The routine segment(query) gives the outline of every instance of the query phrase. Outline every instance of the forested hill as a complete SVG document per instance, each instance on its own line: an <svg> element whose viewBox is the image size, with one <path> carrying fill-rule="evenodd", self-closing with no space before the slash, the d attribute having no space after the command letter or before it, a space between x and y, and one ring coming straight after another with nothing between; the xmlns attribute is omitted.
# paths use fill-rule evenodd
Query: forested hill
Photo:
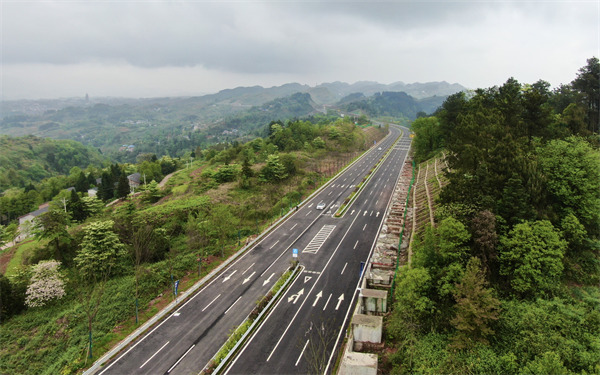
<svg viewBox="0 0 600 375"><path fill-rule="evenodd" d="M419 110L429 113L443 101L440 97L463 90L461 85L438 82L406 84L400 83L385 85L374 82L359 82L352 84L335 82L321 84L315 87L293 83L267 88L256 86L223 90L219 93L195 97L135 99L101 98L5 102L0 107L0 133L12 136L22 136L30 134L57 139L71 139L98 148L114 161L135 163L137 155L147 153L180 157L187 151L198 146L207 147L213 144L235 140L243 142L265 133L260 127L279 119L303 118L317 111L338 108L338 101L349 94L358 93L367 97L375 93L404 90L416 98L434 97L435 104L426 104L431 99L415 99L402 95L410 104L397 111L390 107L399 103L388 103L374 106L369 114L379 113L394 116L406 110L404 117L413 118ZM135 146L126 150L122 145Z"/></svg>
<svg viewBox="0 0 600 375"><path fill-rule="evenodd" d="M393 310L387 322L389 354L384 373L509 374L567 374L598 373L600 362L600 163L598 124L600 104L600 62L593 57L579 72L573 82L551 91L546 81L523 85L511 77L502 86L476 90L471 98L462 93L451 95L433 117L420 118L413 122L415 157L422 165L415 173L423 182L436 167L445 166L441 181L425 182L440 192L432 208L434 221L413 233L411 262L397 273Z"/></svg>
<svg viewBox="0 0 600 375"><path fill-rule="evenodd" d="M231 129L242 130L243 133L255 133L260 136L267 132L265 125L272 121L282 119L302 118L314 113L316 105L308 93L297 93L290 96L273 100L262 105L253 107L249 110L224 120L212 131L217 134L219 130Z"/></svg>
<svg viewBox="0 0 600 375"><path fill-rule="evenodd" d="M101 166L106 159L99 151L91 147L85 146L78 142L70 140L56 140L31 136L21 137L0 136L0 191L12 187L24 187L32 183L38 182L43 179L61 174L68 175L72 167L86 168L90 165Z"/></svg>
<svg viewBox="0 0 600 375"><path fill-rule="evenodd" d="M351 102L342 107L348 112L359 110L371 117L380 117L384 116L395 117L405 117L409 119L414 120L419 112L423 112L427 114L431 113L437 109L445 100L447 96L437 96L421 99L417 99L403 92L381 92L367 98L360 98L360 96L355 95L345 98L340 102Z"/></svg>

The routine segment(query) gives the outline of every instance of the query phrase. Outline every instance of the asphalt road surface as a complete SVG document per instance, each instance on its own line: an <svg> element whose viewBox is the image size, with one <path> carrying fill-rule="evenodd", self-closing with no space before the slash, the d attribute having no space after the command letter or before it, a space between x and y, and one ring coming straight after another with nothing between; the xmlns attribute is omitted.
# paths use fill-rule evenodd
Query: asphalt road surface
<svg viewBox="0 0 600 375"><path fill-rule="evenodd" d="M311 368L315 356L306 355L315 349L318 336L327 336L326 345L322 345L328 361L335 346L339 345L340 328L347 323L348 310L355 300L361 265L369 257L410 144L407 128L402 134L398 128L390 127L390 135L381 141L261 241L243 255L156 326L102 368L98 374L195 374L201 371L225 342L231 330L243 322L255 306L256 301L266 294L291 263L293 249L298 249L298 258L304 269L230 369L230 373L242 374L285 373L293 374L314 372ZM373 175L368 184L342 218L333 218L333 214L372 167L391 146L393 150ZM325 210L316 210L318 203L325 203ZM327 335L318 334L326 331Z"/></svg>

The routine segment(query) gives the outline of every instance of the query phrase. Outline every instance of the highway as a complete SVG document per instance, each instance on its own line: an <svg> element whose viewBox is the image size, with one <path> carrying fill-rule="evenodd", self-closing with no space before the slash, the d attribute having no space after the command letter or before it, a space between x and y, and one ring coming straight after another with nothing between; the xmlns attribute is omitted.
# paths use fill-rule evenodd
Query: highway
<svg viewBox="0 0 600 375"><path fill-rule="evenodd" d="M395 186L410 145L410 139L406 130L404 136L397 144L343 218L322 217L317 227L333 226L337 228L322 245L318 253L300 252L300 261L305 267L305 271L292 285L229 369L227 374L290 374L327 373L331 371L335 350L339 345L358 294L361 263L365 264L373 249Z"/></svg>
<svg viewBox="0 0 600 375"><path fill-rule="evenodd" d="M200 372L225 342L229 332L243 322L255 306L256 301L267 293L292 260L292 249L299 249L299 261L305 268L232 367L230 373L311 373L308 356L300 355L307 337L316 331L309 328L320 323L326 324L337 338L350 306L355 300L361 262L366 262L373 246L410 143L407 130L357 199L342 218L334 218L333 213L374 165L402 134L398 128L390 127L390 134L304 204L284 222L239 258L161 322L102 368L98 374L188 374ZM332 340L326 349L329 354L340 340ZM325 210L317 210L316 205L322 202L326 204ZM304 353L313 349L310 343L305 345Z"/></svg>

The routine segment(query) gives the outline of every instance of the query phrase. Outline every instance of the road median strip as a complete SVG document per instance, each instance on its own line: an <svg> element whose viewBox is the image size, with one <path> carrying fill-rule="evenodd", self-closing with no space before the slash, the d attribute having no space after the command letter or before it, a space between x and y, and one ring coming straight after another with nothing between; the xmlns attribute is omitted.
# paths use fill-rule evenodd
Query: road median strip
<svg viewBox="0 0 600 375"><path fill-rule="evenodd" d="M279 279L267 294L257 302L257 306L248 316L244 322L233 331L225 343L213 358L200 373L200 375L219 374L223 372L239 350L246 342L250 336L258 327L266 317L274 304L278 301L288 288L293 280L302 272L303 267L296 261Z"/></svg>

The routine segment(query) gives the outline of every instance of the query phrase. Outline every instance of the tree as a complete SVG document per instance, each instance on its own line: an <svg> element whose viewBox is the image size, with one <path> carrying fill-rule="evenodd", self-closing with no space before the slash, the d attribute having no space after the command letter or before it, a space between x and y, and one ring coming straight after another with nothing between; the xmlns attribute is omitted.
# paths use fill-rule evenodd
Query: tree
<svg viewBox="0 0 600 375"><path fill-rule="evenodd" d="M54 260L47 261L42 261L32 267L32 274L31 281L27 289L25 304L29 307L41 307L51 300L56 299L61 299L65 294L65 285L63 277L59 270L61 263Z"/></svg>
<svg viewBox="0 0 600 375"><path fill-rule="evenodd" d="M280 161L279 156L275 154L272 154L267 157L266 165L262 169L260 173L260 178L263 182L274 183L279 182L283 180L287 177L287 173L285 171L285 167Z"/></svg>
<svg viewBox="0 0 600 375"><path fill-rule="evenodd" d="M162 196L162 194L158 186L158 183L154 180L153 180L146 186L146 190L144 192L144 200L149 201L147 202L153 203L157 202Z"/></svg>
<svg viewBox="0 0 600 375"><path fill-rule="evenodd" d="M94 216L101 212L104 207L104 203L99 199L95 196L86 196L81 199L81 203L86 216L87 217Z"/></svg>
<svg viewBox="0 0 600 375"><path fill-rule="evenodd" d="M84 228L84 234L80 248L74 260L79 272L78 273L81 284L79 297L86 313L88 326L89 343L88 352L88 358L92 358L92 324L98 312L107 281L111 275L126 255L125 246L119 241L118 237L112 230L114 223L112 220L91 223Z"/></svg>
<svg viewBox="0 0 600 375"><path fill-rule="evenodd" d="M501 247L499 256L500 260L500 274L506 276L513 291L517 294L523 296L535 296L541 293L553 291L558 284L563 271L563 258L566 248L566 242L561 239L558 232L549 221L525 222L515 225L511 231L500 239Z"/></svg>
<svg viewBox="0 0 600 375"><path fill-rule="evenodd" d="M482 266L488 276L492 274L497 257L497 252L498 236L496 230L496 218L492 212L488 210L478 212L472 220L471 226L473 243L474 243L474 254L481 260Z"/></svg>
<svg viewBox="0 0 600 375"><path fill-rule="evenodd" d="M78 176L74 186L77 192L84 193L89 189L89 181L84 172L82 171L81 171Z"/></svg>
<svg viewBox="0 0 600 375"><path fill-rule="evenodd" d="M73 255L68 246L72 239L67 229L67 225L69 224L69 215L62 210L58 209L51 209L37 218L37 225L39 229L36 236L41 239L46 239L49 241L48 246L52 248L53 258L67 264L71 261Z"/></svg>
<svg viewBox="0 0 600 375"><path fill-rule="evenodd" d="M80 222L86 219L87 216L82 202L78 194L75 190L71 190L70 198L68 203L67 208L70 213L73 220Z"/></svg>
<svg viewBox="0 0 600 375"><path fill-rule="evenodd" d="M115 198L125 198L130 193L130 189L129 182L125 173L121 173L118 180L115 194Z"/></svg>
<svg viewBox="0 0 600 375"><path fill-rule="evenodd" d="M500 301L494 297L492 289L486 288L485 276L481 269L481 261L477 257L472 257L467 264L465 271L453 294L456 301L455 310L455 315L451 322L456 331L453 337L451 346L458 349L472 348L477 343L488 344L487 337L495 333L490 325L493 321L498 320Z"/></svg>
<svg viewBox="0 0 600 375"><path fill-rule="evenodd" d="M120 262L126 254L125 247L119 240L118 236L113 231L114 222L110 220L91 223L84 228L84 235L78 252L74 260L80 274L87 280L98 279L97 275L110 274L118 267Z"/></svg>
<svg viewBox="0 0 600 375"><path fill-rule="evenodd" d="M442 135L439 120L435 117L429 117L425 118L423 117L415 120L411 125L411 129L415 135L413 142L413 144L415 151L415 159L418 161L422 161L427 159L442 146Z"/></svg>
<svg viewBox="0 0 600 375"><path fill-rule="evenodd" d="M103 172L101 178L101 182L97 193L99 198L104 201L107 201L113 198L114 192L114 181L111 175L107 172Z"/></svg>
<svg viewBox="0 0 600 375"><path fill-rule="evenodd" d="M582 101L587 109L587 114L588 132L600 132L600 61L597 57L593 57L587 60L587 65L580 69L576 79L571 83L572 87L582 95Z"/></svg>
<svg viewBox="0 0 600 375"><path fill-rule="evenodd" d="M326 145L324 140L321 137L317 137L312 140L312 146L318 149L324 149Z"/></svg>
<svg viewBox="0 0 600 375"><path fill-rule="evenodd" d="M408 368L412 367L413 356L414 352L412 349L417 343L420 335L432 327L433 317L435 310L435 302L429 297L432 289L432 279L427 269L421 267L413 268L404 267L401 271L397 278L395 293L394 306L389 321L388 331L403 345L404 351L408 357L406 360Z"/></svg>
<svg viewBox="0 0 600 375"><path fill-rule="evenodd" d="M546 177L546 186L550 196L550 203L558 217L564 217L570 213L574 214L585 227L590 234L597 235L600 231L600 187L600 152L583 139L579 137L572 136L564 140L554 140L537 149L542 170Z"/></svg>
<svg viewBox="0 0 600 375"><path fill-rule="evenodd" d="M135 266L135 296L136 318L136 325L138 322L138 309L139 287L139 282L142 271L141 264L146 261L159 259L166 248L165 244L168 242L166 238L166 230L163 228L155 228L148 224L144 223L136 225L132 238L132 244Z"/></svg>

